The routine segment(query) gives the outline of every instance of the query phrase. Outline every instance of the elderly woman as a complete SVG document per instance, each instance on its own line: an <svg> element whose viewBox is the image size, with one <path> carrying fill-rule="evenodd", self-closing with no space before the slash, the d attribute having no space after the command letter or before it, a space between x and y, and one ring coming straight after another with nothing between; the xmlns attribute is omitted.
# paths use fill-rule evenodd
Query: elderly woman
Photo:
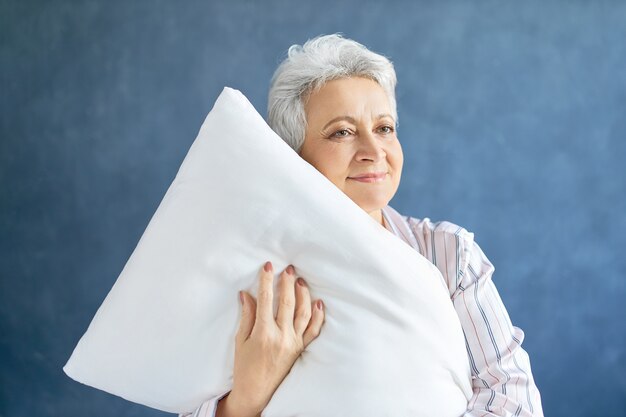
<svg viewBox="0 0 626 417"><path fill-rule="evenodd" d="M373 218L437 266L447 283L451 298L463 329L472 376L473 396L467 405L466 416L542 416L541 399L532 377L528 354L520 347L525 333L512 325L491 278L494 268L467 230L447 222L435 223L401 215L388 205L398 188L403 164L403 153L396 133L397 117L395 94L396 75L391 61L338 34L311 39L302 46L294 45L289 49L288 56L275 72L269 93L269 124L300 156L312 165ZM321 300L312 301L306 283L291 264L281 273L277 296L280 300L277 316L273 316L273 269L269 260L260 271L258 301L247 292L240 292L242 314L236 338L233 383L230 391L208 400L195 411L194 416L240 417L259 416L299 356L322 331L324 319L324 306ZM459 256L469 257L465 269L447 267L459 264Z"/></svg>

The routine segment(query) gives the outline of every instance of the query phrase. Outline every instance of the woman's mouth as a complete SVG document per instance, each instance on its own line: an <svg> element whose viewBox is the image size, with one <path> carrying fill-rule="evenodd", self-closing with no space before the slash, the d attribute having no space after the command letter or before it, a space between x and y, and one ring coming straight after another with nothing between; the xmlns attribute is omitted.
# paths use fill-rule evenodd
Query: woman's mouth
<svg viewBox="0 0 626 417"><path fill-rule="evenodd" d="M382 173L378 173L364 174L353 177L348 177L348 179L350 179L361 182L370 183L380 182L384 180L387 174L386 172L380 172Z"/></svg>

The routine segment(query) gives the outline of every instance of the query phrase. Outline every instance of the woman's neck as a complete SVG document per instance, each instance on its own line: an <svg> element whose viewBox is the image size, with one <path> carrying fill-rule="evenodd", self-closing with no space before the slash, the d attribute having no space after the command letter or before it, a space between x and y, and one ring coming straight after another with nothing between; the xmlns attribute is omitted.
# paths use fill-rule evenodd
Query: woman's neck
<svg viewBox="0 0 626 417"><path fill-rule="evenodd" d="M384 222L384 218L382 214L382 209L378 209L368 213L370 216L380 224L384 226L385 226Z"/></svg>

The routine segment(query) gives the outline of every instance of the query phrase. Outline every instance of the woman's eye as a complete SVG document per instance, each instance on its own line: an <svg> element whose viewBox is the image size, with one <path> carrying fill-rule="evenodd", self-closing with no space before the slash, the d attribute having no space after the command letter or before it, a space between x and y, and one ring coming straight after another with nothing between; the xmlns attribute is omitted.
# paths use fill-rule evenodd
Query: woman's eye
<svg viewBox="0 0 626 417"><path fill-rule="evenodd" d="M342 130L337 131L331 136L336 137L344 137L350 135L350 131L346 129L342 129Z"/></svg>
<svg viewBox="0 0 626 417"><path fill-rule="evenodd" d="M379 129L384 133L393 133L394 129L393 127L389 126L383 126Z"/></svg>

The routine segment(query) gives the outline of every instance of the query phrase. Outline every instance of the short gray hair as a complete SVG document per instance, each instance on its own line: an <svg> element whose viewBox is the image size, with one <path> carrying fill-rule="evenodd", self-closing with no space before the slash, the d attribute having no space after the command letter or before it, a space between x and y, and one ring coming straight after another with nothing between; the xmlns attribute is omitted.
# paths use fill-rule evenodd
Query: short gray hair
<svg viewBox="0 0 626 417"><path fill-rule="evenodd" d="M352 40L343 38L341 34L330 34L316 37L307 41L304 45L293 45L288 49L287 56L276 70L272 78L268 98L268 123L275 132L298 153L304 143L306 128L306 117L304 107L304 102L310 93L318 90L327 82L337 79L351 77L364 77L376 81L388 95L392 110L392 115L397 122L395 90L397 80L393 65L389 59L367 49L364 45Z"/></svg>

